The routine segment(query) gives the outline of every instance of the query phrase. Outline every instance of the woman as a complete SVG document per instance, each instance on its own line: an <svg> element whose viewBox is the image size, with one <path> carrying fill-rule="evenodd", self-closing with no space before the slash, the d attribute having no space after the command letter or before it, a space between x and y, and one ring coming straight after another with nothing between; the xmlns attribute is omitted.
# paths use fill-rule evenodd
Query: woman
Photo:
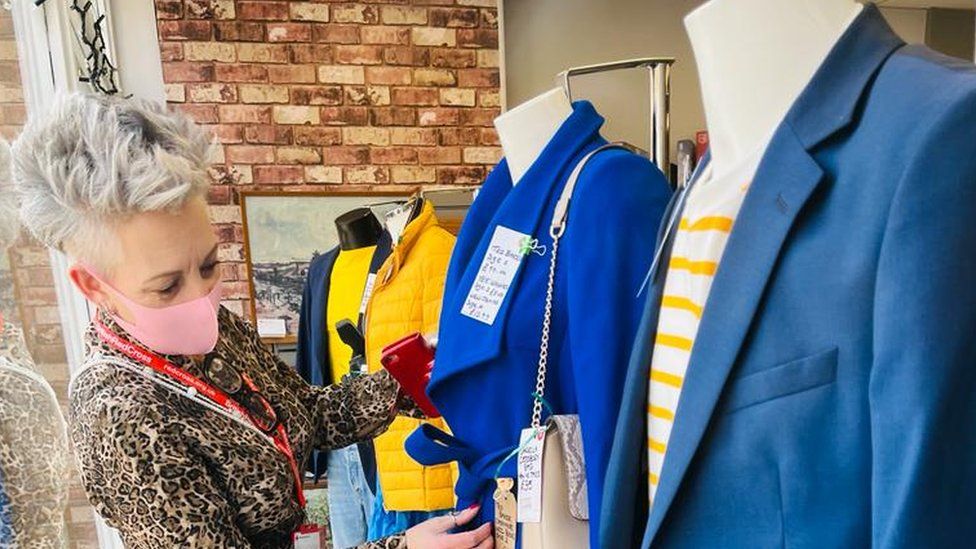
<svg viewBox="0 0 976 549"><path fill-rule="evenodd" d="M55 394L48 382L39 374L25 343L21 329L0 311L0 549L11 547L54 549L65 547L65 512L67 508L69 459L65 423ZM4 254L18 235L19 229L15 196L9 180L9 148L5 142L0 142L0 255Z"/></svg>
<svg viewBox="0 0 976 549"><path fill-rule="evenodd" d="M21 219L40 240L67 253L74 260L68 274L76 286L99 310L87 336L87 363L71 384L70 426L89 499L108 523L119 530L128 548L190 547L289 548L304 519L299 467L313 450L343 447L382 433L398 413L415 408L400 393L398 383L384 371L325 388L310 387L262 344L252 326L220 306L218 241L209 222L206 199L212 145L209 135L184 117L149 102L73 94L61 99L46 119L31 122L13 147L14 173L23 201ZM368 547L447 548L492 547L490 527L453 535L448 531L471 520L475 509L434 520Z"/></svg>

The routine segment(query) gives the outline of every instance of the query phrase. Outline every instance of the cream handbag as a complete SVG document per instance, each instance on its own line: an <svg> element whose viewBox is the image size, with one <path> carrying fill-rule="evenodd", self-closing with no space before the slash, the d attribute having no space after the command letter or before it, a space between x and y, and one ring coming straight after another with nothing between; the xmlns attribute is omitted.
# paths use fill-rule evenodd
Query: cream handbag
<svg viewBox="0 0 976 549"><path fill-rule="evenodd" d="M578 415L560 415L549 418L543 455L542 508L541 522L537 523L523 523L521 533L521 548L526 549L581 549L589 546L589 528L585 471L583 466L582 442Z"/></svg>
<svg viewBox="0 0 976 549"><path fill-rule="evenodd" d="M542 492L541 521L537 523L523 523L521 529L521 549L583 549L589 547L589 519L583 447L579 417L575 415L554 415L548 418L542 461ZM540 428L548 358L548 352L558 246L565 230L570 202L575 186L584 167L597 153L613 148L633 149L623 144L614 143L602 146L587 154L577 165L571 173L556 206L550 230L552 249L542 331L536 389L537 398L534 403L531 427Z"/></svg>

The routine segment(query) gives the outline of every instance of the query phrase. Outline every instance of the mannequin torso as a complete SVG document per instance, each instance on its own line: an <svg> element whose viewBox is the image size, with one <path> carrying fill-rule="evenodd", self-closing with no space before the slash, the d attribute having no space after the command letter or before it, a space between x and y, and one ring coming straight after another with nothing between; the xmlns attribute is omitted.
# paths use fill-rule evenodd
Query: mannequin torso
<svg viewBox="0 0 976 549"><path fill-rule="evenodd" d="M513 185L517 184L524 174L540 155L545 147L572 112L572 107L565 93L560 87L543 94L497 117L494 122L511 174Z"/></svg>
<svg viewBox="0 0 976 549"><path fill-rule="evenodd" d="M711 0L686 17L685 22L694 51L700 78L711 149L713 175L719 178L764 144L778 126L835 44L864 7L853 0Z"/></svg>

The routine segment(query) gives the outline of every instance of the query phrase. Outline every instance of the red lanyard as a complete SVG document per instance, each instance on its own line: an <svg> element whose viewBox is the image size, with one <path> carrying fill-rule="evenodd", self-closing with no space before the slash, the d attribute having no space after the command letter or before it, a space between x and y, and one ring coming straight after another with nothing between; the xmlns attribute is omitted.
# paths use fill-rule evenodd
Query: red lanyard
<svg viewBox="0 0 976 549"><path fill-rule="evenodd" d="M101 339L130 358L176 381L185 387L194 389L199 394L240 417L245 418L257 427L250 413L242 406L223 391L203 381L165 359L119 336L103 324L100 320L96 320L95 327ZM271 438L276 449L287 458L294 479L296 496L299 503L303 509L306 505L301 472L294 454L284 425L279 422L275 434ZM253 391L257 390L250 378L242 372L241 377Z"/></svg>

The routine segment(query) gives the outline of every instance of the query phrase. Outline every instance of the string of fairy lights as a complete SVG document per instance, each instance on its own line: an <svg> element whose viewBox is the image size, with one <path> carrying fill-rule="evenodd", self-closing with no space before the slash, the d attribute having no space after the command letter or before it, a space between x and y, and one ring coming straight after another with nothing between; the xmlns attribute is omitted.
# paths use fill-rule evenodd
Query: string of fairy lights
<svg viewBox="0 0 976 549"><path fill-rule="evenodd" d="M106 38L108 22L104 13L100 13L97 5L91 0L70 0L69 9L73 17L70 21L83 65L80 70L79 81L88 84L93 90L103 94L112 95L120 93L118 82L118 70L111 58ZM4 0L2 5L7 11L11 9L12 0ZM34 5L39 7L45 4L48 0L33 0Z"/></svg>

